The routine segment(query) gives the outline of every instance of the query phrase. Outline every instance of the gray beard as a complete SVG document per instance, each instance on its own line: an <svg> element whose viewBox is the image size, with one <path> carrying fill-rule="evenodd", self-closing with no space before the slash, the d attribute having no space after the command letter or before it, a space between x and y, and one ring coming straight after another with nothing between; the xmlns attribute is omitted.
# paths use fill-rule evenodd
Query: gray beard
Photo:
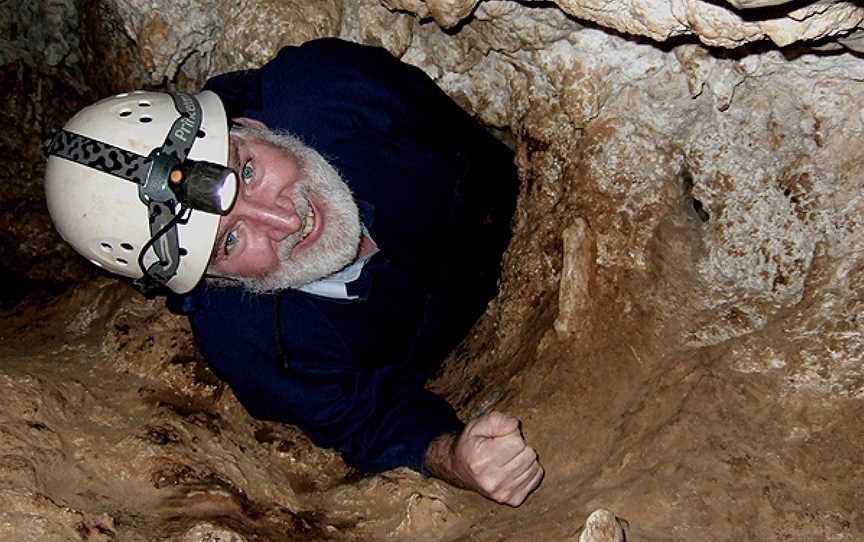
<svg viewBox="0 0 864 542"><path fill-rule="evenodd" d="M358 209L350 190L336 170L316 151L292 135L253 128L244 127L233 133L240 137L261 139L275 145L297 161L301 176L294 192L293 204L299 217L305 217L309 209L308 195L312 194L320 212L326 218L320 236L313 245L295 255L294 248L301 240L302 232L298 232L281 241L278 250L280 263L277 269L263 276L251 277L232 274L227 275L252 292L265 293L288 288L297 288L330 275L342 269L356 259L361 239L361 228Z"/></svg>

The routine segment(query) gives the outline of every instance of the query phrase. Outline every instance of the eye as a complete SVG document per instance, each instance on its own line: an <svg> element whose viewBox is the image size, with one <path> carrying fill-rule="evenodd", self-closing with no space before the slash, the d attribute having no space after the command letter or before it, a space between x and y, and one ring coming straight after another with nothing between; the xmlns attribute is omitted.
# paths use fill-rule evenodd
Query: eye
<svg viewBox="0 0 864 542"><path fill-rule="evenodd" d="M236 244L238 240L235 231L230 231L226 236L224 242L224 251L225 255L229 255L232 249Z"/></svg>
<svg viewBox="0 0 864 542"><path fill-rule="evenodd" d="M254 170L252 165L251 160L247 160L243 165L241 171L241 177L245 184L250 183L254 175Z"/></svg>

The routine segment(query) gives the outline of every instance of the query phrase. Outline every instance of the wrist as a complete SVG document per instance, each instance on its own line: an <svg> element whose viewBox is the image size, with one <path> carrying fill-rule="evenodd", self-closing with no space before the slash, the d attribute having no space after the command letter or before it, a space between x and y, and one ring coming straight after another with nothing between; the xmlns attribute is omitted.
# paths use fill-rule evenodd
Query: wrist
<svg viewBox="0 0 864 542"><path fill-rule="evenodd" d="M425 464L426 468L433 477L438 478L458 487L466 488L467 484L461 478L456 467L456 446L458 441L459 435L454 433L446 433L434 438L430 443L425 456Z"/></svg>

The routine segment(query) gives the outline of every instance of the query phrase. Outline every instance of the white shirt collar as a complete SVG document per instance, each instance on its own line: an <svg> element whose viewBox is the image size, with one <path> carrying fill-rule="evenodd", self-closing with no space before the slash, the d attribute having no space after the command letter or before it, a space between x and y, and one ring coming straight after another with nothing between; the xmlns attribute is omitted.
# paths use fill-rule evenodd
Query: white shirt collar
<svg viewBox="0 0 864 542"><path fill-rule="evenodd" d="M301 291L315 295L334 299L353 300L358 298L358 296L348 294L346 284L358 279L366 262L379 252L379 248L370 235L365 226L362 226L362 231L372 244L373 248L370 252L356 260L348 266L333 274L302 286L296 289Z"/></svg>

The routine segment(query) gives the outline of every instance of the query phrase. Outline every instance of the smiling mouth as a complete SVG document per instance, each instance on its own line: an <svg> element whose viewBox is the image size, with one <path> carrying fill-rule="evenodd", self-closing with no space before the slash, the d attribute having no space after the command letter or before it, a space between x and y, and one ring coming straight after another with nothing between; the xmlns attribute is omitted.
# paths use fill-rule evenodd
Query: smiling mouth
<svg viewBox="0 0 864 542"><path fill-rule="evenodd" d="M316 216L313 208L310 202L308 206L308 210L305 219L304 223L304 227L301 233L301 242L306 239L311 232L315 229L316 221Z"/></svg>

